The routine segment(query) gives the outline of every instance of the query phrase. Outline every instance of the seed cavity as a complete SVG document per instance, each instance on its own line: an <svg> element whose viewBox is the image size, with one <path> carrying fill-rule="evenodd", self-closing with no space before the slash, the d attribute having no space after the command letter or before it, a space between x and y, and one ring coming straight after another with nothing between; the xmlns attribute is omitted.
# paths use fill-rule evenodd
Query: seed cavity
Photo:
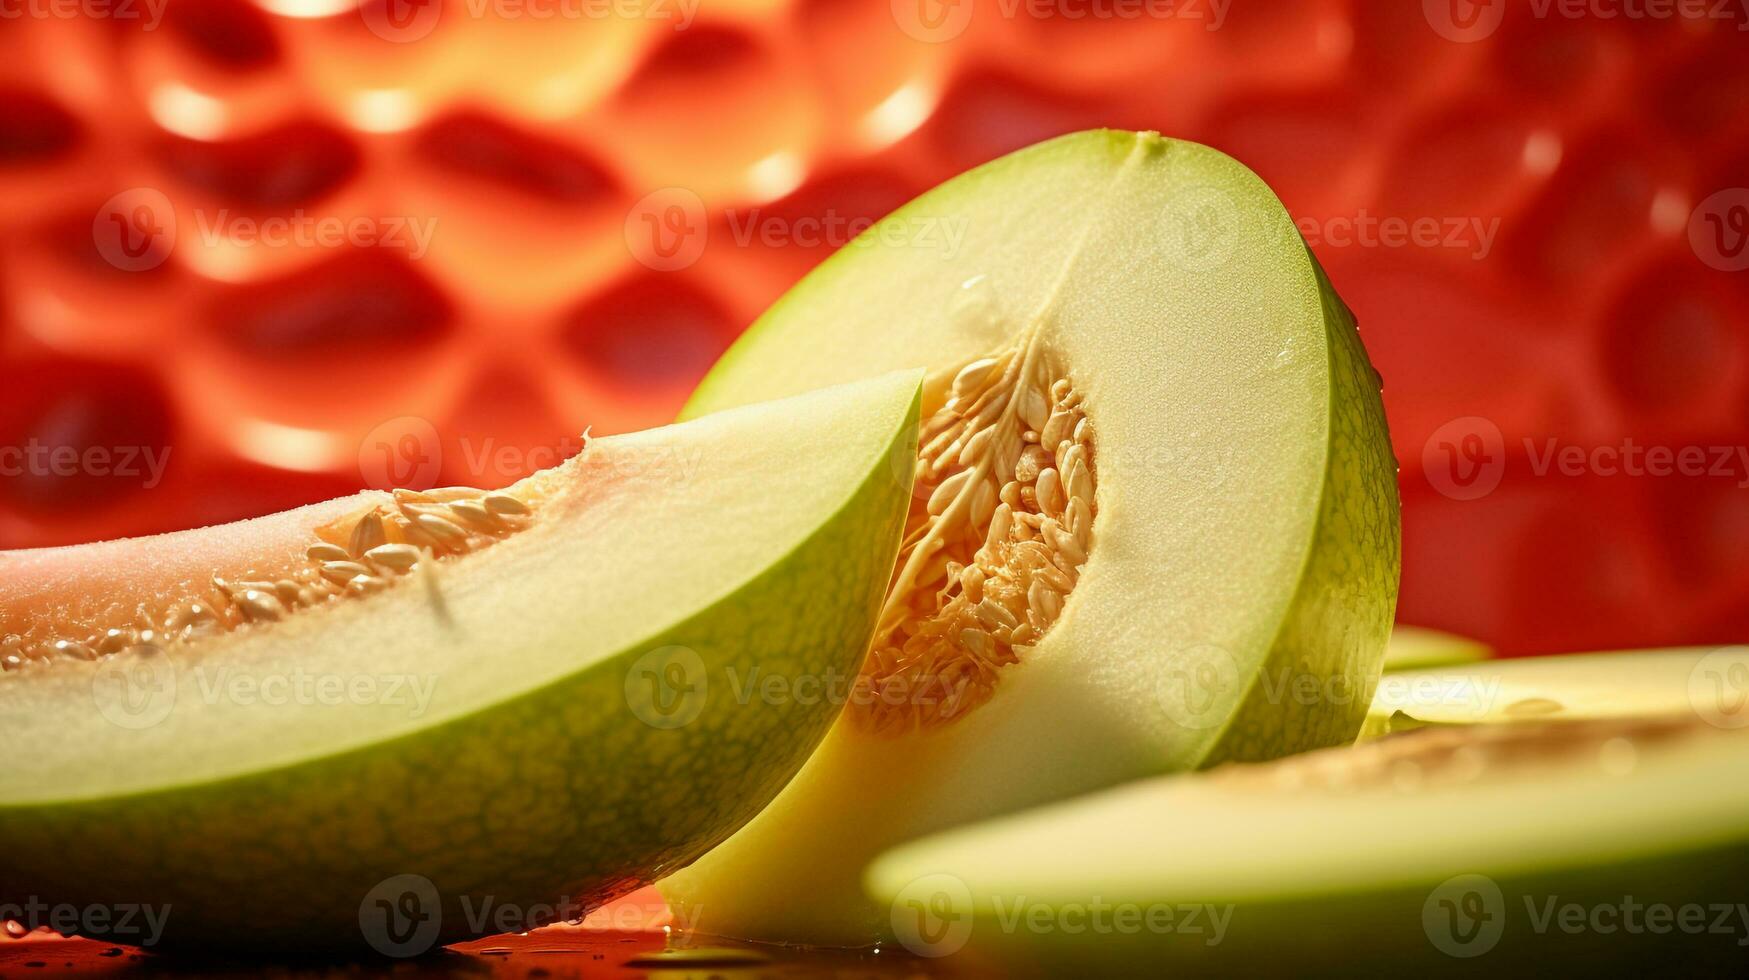
<svg viewBox="0 0 1749 980"><path fill-rule="evenodd" d="M1003 352L967 362L934 391L942 402L922 422L913 501L900 554L850 712L853 722L869 731L894 735L945 723L968 712L992 696L1001 668L1018 661L1059 619L1087 561L1097 506L1093 438L1082 397L1059 366L1028 338Z"/></svg>
<svg viewBox="0 0 1749 980"><path fill-rule="evenodd" d="M208 587L153 611L140 604L129 623L108 622L70 631L73 635L35 639L28 631L0 635L0 671L11 672L60 661L94 661L116 656L143 656L210 637L276 622L304 609L384 591L402 578L480 550L533 524L535 511L528 502L508 492L448 486L426 491L394 490L387 499L318 528L296 567L274 578L249 572L236 582L214 575ZM428 586L436 579L425 575Z"/></svg>

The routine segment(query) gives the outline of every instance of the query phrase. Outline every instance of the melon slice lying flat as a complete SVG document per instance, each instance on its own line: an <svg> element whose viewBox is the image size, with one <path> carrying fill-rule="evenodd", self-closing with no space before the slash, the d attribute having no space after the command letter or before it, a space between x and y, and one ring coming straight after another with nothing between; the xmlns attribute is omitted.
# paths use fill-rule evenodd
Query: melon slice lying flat
<svg viewBox="0 0 1749 980"><path fill-rule="evenodd" d="M962 967L977 961L991 975L1112 976L1187 975L1475 976L1628 975L1684 975L1702 967L1740 969L1749 922L1742 887L1749 870L1749 735L1681 717L1432 729L1274 762L1156 780L933 837L895 849L872 865L866 881L908 947Z"/></svg>
<svg viewBox="0 0 1749 980"><path fill-rule="evenodd" d="M1383 670L1390 672L1461 666L1489 659L1494 655L1492 649L1484 643L1454 634L1424 627L1398 625L1393 629L1383 662Z"/></svg>
<svg viewBox="0 0 1749 980"><path fill-rule="evenodd" d="M150 907L167 911L163 942L258 949L367 947L397 955L584 912L701 853L765 805L807 756L839 710L818 686L855 675L897 547L915 452L918 374L901 373L643 433L592 440L579 457L502 492L371 493L237 524L156 537L0 556L0 599L9 669L0 678L0 913L15 915L28 899L83 908ZM78 929L133 944L160 938L120 929L109 915Z"/></svg>
<svg viewBox="0 0 1749 980"><path fill-rule="evenodd" d="M1524 721L1620 719L1692 714L1725 727L1749 726L1749 647L1720 647L1541 656L1391 673L1380 681L1361 737L1371 737L1433 725L1462 725Z"/></svg>
<svg viewBox="0 0 1749 980"><path fill-rule="evenodd" d="M771 806L728 842L662 885L702 932L777 941L867 945L887 934L887 915L864 898L858 878L874 853L913 836L1147 775L1352 741L1369 701L1395 607L1399 534L1394 467L1374 375L1350 317L1270 189L1224 154L1149 133L1079 133L1023 150L954 179L895 212L816 269L758 321L702 383L687 411L695 415L897 368L927 368L917 482L905 542L857 696L816 754Z"/></svg>

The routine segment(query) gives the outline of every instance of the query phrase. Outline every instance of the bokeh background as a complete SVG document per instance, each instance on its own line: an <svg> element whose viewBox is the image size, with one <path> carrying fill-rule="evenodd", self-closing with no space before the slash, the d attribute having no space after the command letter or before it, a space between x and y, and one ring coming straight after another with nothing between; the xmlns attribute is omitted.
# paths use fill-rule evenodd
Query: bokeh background
<svg viewBox="0 0 1749 980"><path fill-rule="evenodd" d="M576 449L584 426L604 434L668 421L705 368L761 309L862 225L953 174L1036 140L1095 125L1147 129L1212 144L1248 163L1277 189L1351 307L1383 377L1405 502L1403 620L1476 634L1511 652L1749 640L1749 189L1749 24L1738 4L1673 8L1494 0L364 0L5 0L0 38L0 446L37 453L0 458L0 547L44 546L174 529L250 516L387 482L501 485Z"/></svg>

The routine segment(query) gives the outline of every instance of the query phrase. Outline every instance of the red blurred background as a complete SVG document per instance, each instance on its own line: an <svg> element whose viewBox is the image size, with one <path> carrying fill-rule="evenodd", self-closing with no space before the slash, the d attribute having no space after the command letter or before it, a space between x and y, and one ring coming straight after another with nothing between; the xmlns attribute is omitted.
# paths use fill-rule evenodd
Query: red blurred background
<svg viewBox="0 0 1749 980"><path fill-rule="evenodd" d="M24 450L0 478L0 547L40 546L175 529L259 514L385 482L503 484L572 450L585 424L599 434L667 422L707 365L764 306L867 221L961 170L1042 138L1095 125L1147 129L1212 144L1250 164L1278 190L1359 320L1380 372L1402 475L1406 542L1401 620L1476 634L1511 652L1749 640L1749 376L1749 26L1740 9L1492 0L1134 0L364 0L5 0L0 9L0 446ZM54 449L68 446L83 463L63 476Z"/></svg>

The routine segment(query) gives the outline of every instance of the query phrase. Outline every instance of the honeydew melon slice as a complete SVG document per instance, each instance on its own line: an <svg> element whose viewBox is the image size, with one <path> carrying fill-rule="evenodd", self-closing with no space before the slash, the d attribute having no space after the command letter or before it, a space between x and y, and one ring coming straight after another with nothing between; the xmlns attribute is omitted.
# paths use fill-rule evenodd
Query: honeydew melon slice
<svg viewBox="0 0 1749 980"><path fill-rule="evenodd" d="M642 433L592 440L580 456L497 495L461 490L358 496L242 523L158 537L0 556L0 605L9 649L23 654L0 679L0 915L32 921L31 901L99 912L78 930L127 942L297 950L349 948L399 955L583 912L701 853L758 811L790 777L827 729L841 702L808 693L856 673L897 548L915 450L919 373L903 372ZM122 907L168 911L161 937L117 927ZM109 651L110 630L126 637L126 650Z"/></svg>
<svg viewBox="0 0 1749 980"><path fill-rule="evenodd" d="M1721 647L1556 655L1493 661L1472 665L1387 674L1377 689L1361 737L1371 737L1433 725L1458 725L1514 721L1616 719L1691 714L1727 727L1749 726L1749 647Z"/></svg>
<svg viewBox="0 0 1749 980"><path fill-rule="evenodd" d="M1664 974L1740 963L1749 920L1741 884L1749 870L1749 736L1682 718L1471 726L1427 730L1263 764L1149 781L903 845L873 863L866 882L908 948L958 967L1000 975L1100 976L1273 974L1287 969L1299 975L1550 975L1590 967L1611 975Z"/></svg>
<svg viewBox="0 0 1749 980"><path fill-rule="evenodd" d="M1399 625L1393 629L1385 654L1383 668L1386 672L1453 667L1490 659L1493 654L1492 649L1484 643L1446 632L1423 627Z"/></svg>
<svg viewBox="0 0 1749 980"><path fill-rule="evenodd" d="M794 781L746 828L662 887L699 932L763 940L862 946L886 936L888 916L861 893L860 871L883 847L924 833L1153 774L1352 741L1369 701L1395 607L1399 542L1395 473L1374 375L1350 317L1268 187L1220 152L1148 133L1096 131L1057 138L975 169L901 208L821 265L760 319L704 380L686 412L693 416L899 367L928 368L918 483L901 558L856 699Z"/></svg>

